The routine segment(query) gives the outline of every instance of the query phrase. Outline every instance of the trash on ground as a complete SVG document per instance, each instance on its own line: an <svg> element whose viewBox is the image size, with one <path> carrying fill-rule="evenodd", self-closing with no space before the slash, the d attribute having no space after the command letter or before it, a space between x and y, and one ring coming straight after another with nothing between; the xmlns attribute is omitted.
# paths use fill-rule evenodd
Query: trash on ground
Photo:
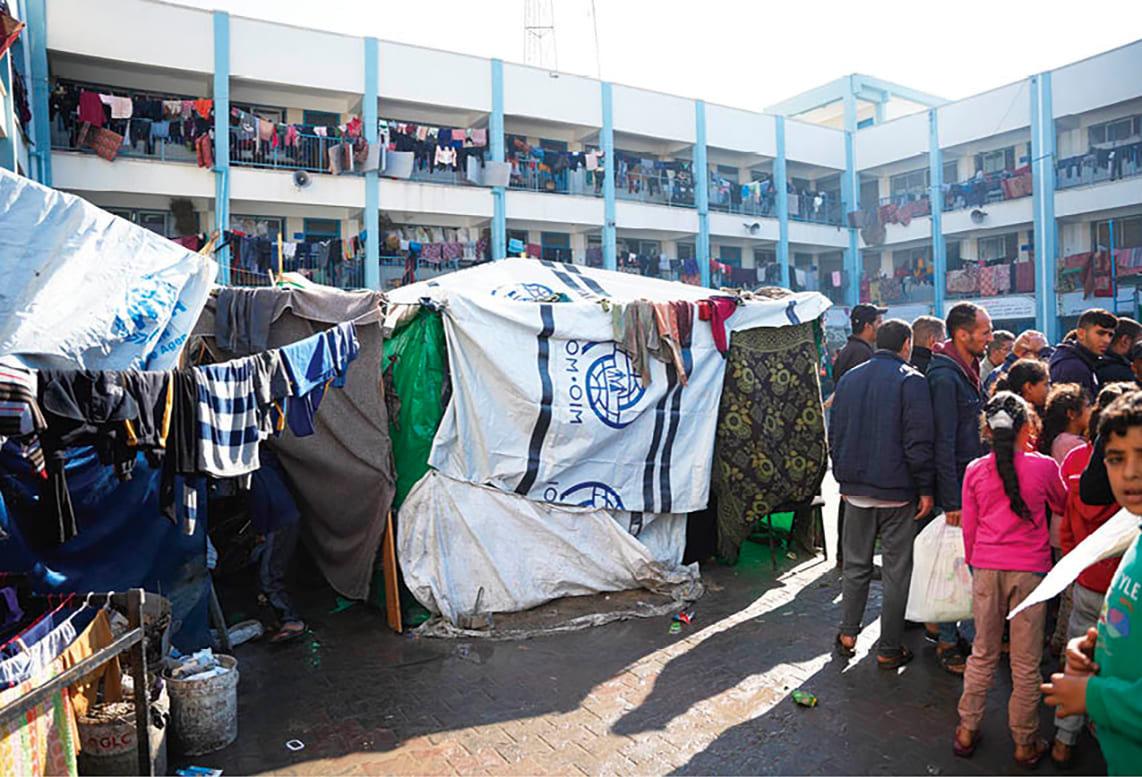
<svg viewBox="0 0 1142 777"><path fill-rule="evenodd" d="M810 692L799 689L797 689L792 692L792 699L799 705L811 708L817 706L818 700L816 696Z"/></svg>
<svg viewBox="0 0 1142 777"><path fill-rule="evenodd" d="M291 739L285 743L286 748L293 752L297 752L302 750L305 748L305 744L301 740L295 739Z"/></svg>
<svg viewBox="0 0 1142 777"><path fill-rule="evenodd" d="M177 659L170 673L171 678L181 680L204 680L227 673L228 669L220 664L210 648L205 648L190 655Z"/></svg>
<svg viewBox="0 0 1142 777"><path fill-rule="evenodd" d="M223 769L216 769L205 767L191 766L176 770L175 774L181 777L220 777L223 773Z"/></svg>

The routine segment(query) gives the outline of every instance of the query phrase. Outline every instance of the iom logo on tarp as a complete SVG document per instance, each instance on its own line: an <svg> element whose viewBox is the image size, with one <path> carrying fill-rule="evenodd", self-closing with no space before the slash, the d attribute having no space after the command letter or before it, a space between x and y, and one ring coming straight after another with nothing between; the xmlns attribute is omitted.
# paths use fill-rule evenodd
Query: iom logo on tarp
<svg viewBox="0 0 1142 777"><path fill-rule="evenodd" d="M111 334L120 341L140 344L145 344L158 334L158 325L169 317L171 311L178 301L178 289L172 284L151 276L144 276L141 281L150 283L131 287L128 291L124 307L117 315L111 326Z"/></svg>
<svg viewBox="0 0 1142 777"><path fill-rule="evenodd" d="M555 296L555 292L548 286L538 283L515 283L498 287L492 291L492 296L500 296L517 301L533 301L548 300Z"/></svg>
<svg viewBox="0 0 1142 777"><path fill-rule="evenodd" d="M563 492L559 498L560 502L605 509L620 510L624 509L621 497L613 488L600 482L589 481L574 486Z"/></svg>
<svg viewBox="0 0 1142 777"><path fill-rule="evenodd" d="M584 353L596 346L605 349L605 353L590 364L586 376L587 398L590 408L602 422L615 429L622 429L634 420L629 411L636 406L645 394L639 375L633 370L629 356L613 343L599 343L584 347Z"/></svg>

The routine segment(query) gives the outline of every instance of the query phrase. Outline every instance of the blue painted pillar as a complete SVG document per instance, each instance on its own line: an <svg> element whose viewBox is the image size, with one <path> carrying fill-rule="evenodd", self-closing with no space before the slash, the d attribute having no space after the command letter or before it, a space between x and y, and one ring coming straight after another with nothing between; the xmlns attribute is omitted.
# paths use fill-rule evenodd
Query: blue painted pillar
<svg viewBox="0 0 1142 777"><path fill-rule="evenodd" d="M696 130L696 141L693 154L694 162L695 190L699 229L696 245L696 254L700 271L701 285L708 288L710 284L710 243L709 220L709 173L707 155L705 101L696 99L695 104Z"/></svg>
<svg viewBox="0 0 1142 777"><path fill-rule="evenodd" d="M603 194L604 198L604 223L602 233L603 268L612 271L617 270L616 188L615 176L617 171L617 163L615 157L613 123L613 91L611 82L601 82L602 126L600 134L600 144L603 152L604 174Z"/></svg>
<svg viewBox="0 0 1142 777"><path fill-rule="evenodd" d="M27 25L25 43L30 49L31 70L30 79L32 122L32 135L35 145L30 153L37 161L38 170L33 171L33 177L46 186L52 186L52 180L49 93L49 74L46 41L46 9L45 0L26 0L25 7Z"/></svg>
<svg viewBox="0 0 1142 777"><path fill-rule="evenodd" d="M18 131L18 123L15 117L13 103L10 73L10 69L13 57L10 52L0 58L0 87L3 91L4 95L0 105L0 124L5 132L5 137L0 138L0 168L14 172L17 170L17 158L16 146L12 139Z"/></svg>
<svg viewBox="0 0 1142 777"><path fill-rule="evenodd" d="M850 83L844 98L845 141L845 156L846 168L842 182L842 202L847 224L847 213L860 209L860 194L859 175L855 167L854 138L856 131L856 99L851 76ZM859 303L862 262L859 245L859 236L855 228L849 227L849 245L845 253L845 266L847 273L847 282L845 290L845 303L851 307Z"/></svg>
<svg viewBox="0 0 1142 777"><path fill-rule="evenodd" d="M786 288L791 288L791 276L789 242L789 214L788 203L785 128L785 116L776 116L776 127L777 157L775 161L773 179L779 231L779 238L777 248L777 257L780 270L780 284Z"/></svg>
<svg viewBox="0 0 1142 777"><path fill-rule="evenodd" d="M934 314L938 317L943 318L946 292L946 277L947 269L945 237L942 232L943 183L942 178L942 153L939 142L938 123L938 109L932 107L929 111L929 163L930 185L929 191L931 215L933 276L934 284Z"/></svg>
<svg viewBox="0 0 1142 777"><path fill-rule="evenodd" d="M492 109L489 123L490 145L492 161L505 162L504 112L503 103L503 62L498 59L492 59L491 63ZM494 260L504 259L507 255L506 216L506 191L504 187L493 187L492 256Z"/></svg>
<svg viewBox="0 0 1142 777"><path fill-rule="evenodd" d="M214 78L213 82L214 118L214 166L216 187L215 198L215 229L223 233L230 228L230 162L229 129L230 107L229 87L230 67L230 29L228 12L215 11L213 17L214 49ZM230 282L230 251L228 246L216 253L215 257L219 264L218 282L224 285Z"/></svg>
<svg viewBox="0 0 1142 777"><path fill-rule="evenodd" d="M366 190L364 227L366 232L366 243L364 285L370 289L379 289L380 285L380 182L379 171L371 171L365 173L365 186ZM378 40L373 37L366 37L364 41L365 51L365 92L363 98L363 118L366 140L370 143L378 143L378 115L379 69Z"/></svg>
<svg viewBox="0 0 1142 777"><path fill-rule="evenodd" d="M1036 272L1036 326L1047 335L1049 342L1057 342L1059 334L1058 306L1055 288L1057 257L1057 224L1055 216L1055 157L1056 135L1052 104L1051 73L1045 72L1031 78L1031 116L1034 240Z"/></svg>

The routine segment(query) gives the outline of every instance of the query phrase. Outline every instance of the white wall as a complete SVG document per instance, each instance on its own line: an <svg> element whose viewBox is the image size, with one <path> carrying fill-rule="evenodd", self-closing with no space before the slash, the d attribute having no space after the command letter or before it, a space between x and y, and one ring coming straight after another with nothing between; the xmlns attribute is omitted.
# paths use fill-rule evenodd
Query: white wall
<svg viewBox="0 0 1142 777"><path fill-rule="evenodd" d="M692 143L696 141L695 101L679 97L615 84L612 89L612 94L614 130L660 138Z"/></svg>
<svg viewBox="0 0 1142 777"><path fill-rule="evenodd" d="M706 104L706 136L707 146L751 153L771 157L777 157L776 117L713 104Z"/></svg>
<svg viewBox="0 0 1142 777"><path fill-rule="evenodd" d="M1129 205L1142 205L1142 176L1135 177L1097 184L1091 186L1062 190L1056 193L1055 208L1056 218L1062 218L1078 214L1105 211Z"/></svg>
<svg viewBox="0 0 1142 777"><path fill-rule="evenodd" d="M213 73L213 21L211 13L172 5L135 0L46 0L47 45L49 49L72 52L88 56L160 67Z"/></svg>
<svg viewBox="0 0 1142 777"><path fill-rule="evenodd" d="M798 244L844 248L848 247L848 228L802 222L790 221L789 226L789 238L791 243Z"/></svg>
<svg viewBox="0 0 1142 777"><path fill-rule="evenodd" d="M1067 116L1138 97L1142 92L1142 40L1074 64L1068 65L1052 72L1052 109L1055 117Z"/></svg>
<svg viewBox="0 0 1142 777"><path fill-rule="evenodd" d="M232 16L230 22L230 45L231 73L233 77L360 94L364 91L364 39Z"/></svg>
<svg viewBox="0 0 1142 777"><path fill-rule="evenodd" d="M860 130L854 136L854 155L856 168L863 171L908 157L927 154L929 147L929 127L928 114L924 112L882 124ZM926 155L923 164L927 165Z"/></svg>
<svg viewBox="0 0 1142 777"><path fill-rule="evenodd" d="M513 220L548 222L555 225L547 231L569 230L582 225L602 226L604 222L604 204L601 198L570 196L557 196L535 192L509 190L506 194L506 211Z"/></svg>
<svg viewBox="0 0 1142 777"><path fill-rule="evenodd" d="M1090 146L1088 128L1108 121L1142 113L1142 97L1114 105L1091 110L1080 115L1067 118L1056 122L1057 134L1056 155L1061 159L1087 152Z"/></svg>
<svg viewBox="0 0 1142 777"><path fill-rule="evenodd" d="M943 233L947 235L983 230L1010 231L1014 228L1033 223L1033 197L1022 198L986 205L980 208L987 214L985 221L981 224L972 223L971 214L974 208L969 208L943 213L942 218Z"/></svg>
<svg viewBox="0 0 1142 777"><path fill-rule="evenodd" d="M73 152L52 152L53 187L71 191L109 191L176 196L214 198L215 176L210 171L188 164L177 164L121 157L110 163L92 154Z"/></svg>
<svg viewBox="0 0 1142 777"><path fill-rule="evenodd" d="M379 43L379 90L382 103L387 98L431 105L435 104L485 112L491 110L491 64L489 60L465 55L420 48L384 41ZM431 9L426 9L425 25L434 23Z"/></svg>
<svg viewBox="0 0 1142 777"><path fill-rule="evenodd" d="M735 214L709 213L709 223L711 236L731 238L749 238L753 240L777 241L779 237L779 226L777 220L773 218L759 218ZM749 233L744 225L758 223L761 227L756 234Z"/></svg>
<svg viewBox="0 0 1142 777"><path fill-rule="evenodd" d="M600 83L591 79L565 74L552 77L549 71L505 62L503 66L504 86L504 114L532 117L550 121L589 126L602 126L602 100Z"/></svg>
<svg viewBox="0 0 1142 777"><path fill-rule="evenodd" d="M364 203L364 178L355 176L339 176L315 174L310 175L311 185L300 190L292 183L292 170L269 170L238 167L232 167L230 174L230 195L232 200L242 200L322 206L362 207Z"/></svg>
<svg viewBox="0 0 1142 777"><path fill-rule="evenodd" d="M896 224L889 224L885 226L885 240L883 245L899 248L902 244L920 240L931 240L931 219L929 215L917 218L913 218L907 226ZM859 244L864 247L863 239ZM944 232L947 233L946 225Z"/></svg>
<svg viewBox="0 0 1142 777"><path fill-rule="evenodd" d="M1016 83L940 107L938 118L939 139L941 148L955 146L994 135L1030 126L1030 113L1031 93L1029 80L1025 79Z"/></svg>
<svg viewBox="0 0 1142 777"><path fill-rule="evenodd" d="M382 178L380 182L380 206L383 211L393 213L395 218L403 223L427 223L423 220L435 214L489 218L493 215L493 202L490 189L479 187L445 186ZM362 193L358 205L364 205L363 182Z"/></svg>
<svg viewBox="0 0 1142 777"><path fill-rule="evenodd" d="M698 232L698 216L696 210L687 208L671 208L619 200L616 203L616 222L621 228L655 230L667 232L683 232L693 234Z"/></svg>
<svg viewBox="0 0 1142 777"><path fill-rule="evenodd" d="M785 124L786 155L788 160L841 170L846 168L844 131L829 128L788 119Z"/></svg>

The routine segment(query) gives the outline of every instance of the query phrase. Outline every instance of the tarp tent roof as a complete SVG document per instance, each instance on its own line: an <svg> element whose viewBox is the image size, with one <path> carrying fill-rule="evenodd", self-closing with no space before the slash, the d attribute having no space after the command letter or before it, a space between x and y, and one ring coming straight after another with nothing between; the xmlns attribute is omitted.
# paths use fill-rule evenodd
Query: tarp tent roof
<svg viewBox="0 0 1142 777"><path fill-rule="evenodd" d="M218 270L215 262L148 230L113 215L76 196L51 189L0 168L0 310L0 357L16 357L30 367L70 369L165 369L176 366L181 349L204 304Z"/></svg>

